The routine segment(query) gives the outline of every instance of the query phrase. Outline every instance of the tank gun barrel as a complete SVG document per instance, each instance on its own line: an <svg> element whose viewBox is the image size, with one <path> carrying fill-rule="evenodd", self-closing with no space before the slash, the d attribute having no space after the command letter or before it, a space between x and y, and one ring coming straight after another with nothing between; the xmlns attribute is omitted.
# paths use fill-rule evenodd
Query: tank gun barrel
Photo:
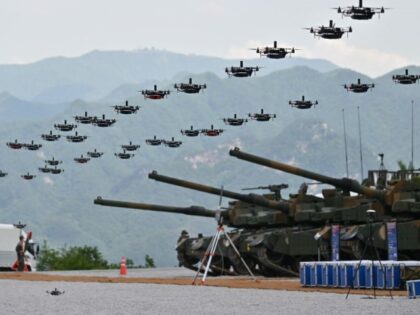
<svg viewBox="0 0 420 315"><path fill-rule="evenodd" d="M249 162L261 165L282 171L313 180L323 183L329 184L345 191L353 192L365 195L368 197L377 199L381 201L385 201L386 193L382 191L363 186L355 180L348 178L342 178L342 179L330 177L306 170L290 165L271 160L247 153L243 152L238 148L235 148L229 151L230 155Z"/></svg>
<svg viewBox="0 0 420 315"><path fill-rule="evenodd" d="M254 194L241 194L223 189L223 190L213 187L196 183L183 180L162 175L158 174L157 171L153 171L149 174L149 178L162 182L207 193L212 194L219 196L222 195L228 198L239 200L248 203L253 204L272 209L279 210L284 212L288 212L290 207L289 203L282 201L278 201L270 200L260 195Z"/></svg>
<svg viewBox="0 0 420 315"><path fill-rule="evenodd" d="M105 206L127 208L141 210L157 211L161 212L178 213L194 216L209 217L215 218L217 212L215 211L198 206L182 207L176 207L151 204L132 202L120 201L104 199L98 197L94 200L94 204ZM223 217L225 212L226 211L221 211Z"/></svg>

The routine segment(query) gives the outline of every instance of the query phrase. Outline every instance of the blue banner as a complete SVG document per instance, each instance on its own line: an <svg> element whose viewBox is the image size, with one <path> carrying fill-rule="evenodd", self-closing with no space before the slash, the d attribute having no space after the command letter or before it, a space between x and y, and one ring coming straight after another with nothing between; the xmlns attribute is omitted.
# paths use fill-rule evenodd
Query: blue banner
<svg viewBox="0 0 420 315"><path fill-rule="evenodd" d="M332 261L339 261L340 259L340 255L339 257L340 251L340 225L332 225L331 235L331 239Z"/></svg>
<svg viewBox="0 0 420 315"><path fill-rule="evenodd" d="M386 225L387 229L387 233L388 253L388 260L395 261L399 260L398 259L398 255L397 238L397 226L396 222L387 222Z"/></svg>

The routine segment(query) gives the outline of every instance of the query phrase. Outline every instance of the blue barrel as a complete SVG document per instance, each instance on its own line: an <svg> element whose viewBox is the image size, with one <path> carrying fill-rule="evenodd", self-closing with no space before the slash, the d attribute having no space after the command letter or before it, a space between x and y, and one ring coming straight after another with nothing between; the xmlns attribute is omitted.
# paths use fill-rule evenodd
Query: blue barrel
<svg viewBox="0 0 420 315"><path fill-rule="evenodd" d="M340 287L341 283L341 279L340 272L339 264L337 263L335 263L332 265L333 269L333 282L332 286L335 287Z"/></svg>
<svg viewBox="0 0 420 315"><path fill-rule="evenodd" d="M398 265L387 265L385 269L386 284L386 288L389 289L399 289L401 284L400 273L400 266Z"/></svg>
<svg viewBox="0 0 420 315"><path fill-rule="evenodd" d="M384 265L374 264L373 269L373 285L376 287L374 288L383 289L385 288L385 267Z"/></svg>
<svg viewBox="0 0 420 315"><path fill-rule="evenodd" d="M415 298L420 298L420 280L411 280L406 282L407 290L407 294L410 299Z"/></svg>
<svg viewBox="0 0 420 315"><path fill-rule="evenodd" d="M366 286L366 264L362 262L361 264L354 265L354 271L355 275L353 279L354 279L354 283L353 284L354 288L365 288Z"/></svg>
<svg viewBox="0 0 420 315"><path fill-rule="evenodd" d="M322 286L323 284L323 264L321 263L315 263L315 285L318 286Z"/></svg>
<svg viewBox="0 0 420 315"><path fill-rule="evenodd" d="M365 278L365 288L369 289L373 288L373 267L372 263L367 263L365 267L366 267Z"/></svg>

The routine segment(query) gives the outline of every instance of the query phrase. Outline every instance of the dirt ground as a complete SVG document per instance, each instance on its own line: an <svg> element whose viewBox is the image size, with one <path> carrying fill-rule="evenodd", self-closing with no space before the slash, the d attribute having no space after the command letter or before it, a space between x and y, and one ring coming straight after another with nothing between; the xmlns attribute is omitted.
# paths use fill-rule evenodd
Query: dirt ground
<svg viewBox="0 0 420 315"><path fill-rule="evenodd" d="M73 282L104 283L133 283L154 284L177 285L192 285L192 278L183 277L179 278L150 278L134 277L130 278L122 277L79 276L75 275L51 275L39 273L21 273L15 272L13 273L0 273L0 279L30 281L46 281L50 282L54 281ZM308 292L317 292L347 294L347 289L335 288L313 288L301 287L298 279L292 278L276 278L274 279L260 278L256 280L250 279L226 277L215 277L206 279L205 285L209 286L233 288L282 290ZM359 290L353 289L350 294L373 295L373 290ZM376 296L388 296L391 292L383 290L376 290ZM406 296L406 291L392 291L392 296ZM195 283L200 286L200 280Z"/></svg>

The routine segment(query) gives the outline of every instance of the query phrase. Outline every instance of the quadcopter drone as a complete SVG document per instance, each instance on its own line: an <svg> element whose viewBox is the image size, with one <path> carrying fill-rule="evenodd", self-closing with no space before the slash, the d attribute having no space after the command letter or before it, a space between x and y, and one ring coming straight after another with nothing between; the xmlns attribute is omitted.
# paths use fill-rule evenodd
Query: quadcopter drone
<svg viewBox="0 0 420 315"><path fill-rule="evenodd" d="M294 107L300 109L308 109L319 104L318 103L317 99L316 101L305 100L305 95L304 97L303 95L301 100L289 101L289 105L292 107Z"/></svg>
<svg viewBox="0 0 420 315"><path fill-rule="evenodd" d="M274 41L273 46L274 47L267 47L269 46L264 47L252 48L250 49L256 51L256 53L260 54L260 57L264 56L271 59L284 59L288 54L290 58L292 56L291 55L295 53L296 49L294 48L288 48L278 47L277 45L277 41Z"/></svg>
<svg viewBox="0 0 420 315"><path fill-rule="evenodd" d="M36 176L37 175L33 175L28 172L27 174L21 175L22 178L26 180L31 180L35 178Z"/></svg>
<svg viewBox="0 0 420 315"><path fill-rule="evenodd" d="M420 79L420 75L413 75L408 73L408 69L406 69L405 72L405 74L401 75L393 75L392 80L396 83L406 85L408 85L416 83Z"/></svg>
<svg viewBox="0 0 420 315"><path fill-rule="evenodd" d="M192 82L192 78L189 78L189 82L187 83L183 83L175 84L174 87L179 92L183 92L189 94L194 94L199 93L202 89L206 89L206 84L193 84Z"/></svg>
<svg viewBox="0 0 420 315"><path fill-rule="evenodd" d="M87 139L87 136L78 135L78 132L75 132L75 135L71 136L71 135L66 136L67 141L75 143L79 143L82 142Z"/></svg>
<svg viewBox="0 0 420 315"><path fill-rule="evenodd" d="M327 39L341 39L344 34L347 33L347 34L352 32L352 27L344 28L336 27L333 21L331 19L329 22L329 26L325 26L306 28L304 29L310 30L310 33L314 34L314 37L322 38Z"/></svg>
<svg viewBox="0 0 420 315"><path fill-rule="evenodd" d="M54 128L61 131L66 132L71 131L76 128L77 128L77 125L73 124L68 124L66 119L63 124L54 124Z"/></svg>
<svg viewBox="0 0 420 315"><path fill-rule="evenodd" d="M9 148L13 149L17 150L15 149L20 149L24 147L24 143L20 143L16 138L14 142L7 142L6 144Z"/></svg>
<svg viewBox="0 0 420 315"><path fill-rule="evenodd" d="M126 99L125 104L126 105L118 105L112 106L117 113L120 114L124 114L126 115L131 114L135 114L140 108L140 106L138 106L128 105L128 101Z"/></svg>
<svg viewBox="0 0 420 315"><path fill-rule="evenodd" d="M252 74L257 72L258 70L259 72L260 67L256 66L257 67L244 67L243 65L243 61L240 61L240 66L238 67L232 66L229 68L225 68L225 72L227 73L230 78L231 76L238 77L250 77Z"/></svg>
<svg viewBox="0 0 420 315"><path fill-rule="evenodd" d="M375 84L373 84L361 83L361 79L359 79L358 78L357 83L352 83L349 85L345 84L343 85L345 89L349 92L358 93L364 93L371 89L375 88Z"/></svg>
<svg viewBox="0 0 420 315"><path fill-rule="evenodd" d="M214 129L214 127L212 124L210 129L203 129L201 130L201 134L212 137L221 135L224 131L223 129Z"/></svg>
<svg viewBox="0 0 420 315"><path fill-rule="evenodd" d="M164 140L162 141L165 146L172 148L176 148L181 146L182 145L182 141L178 141L174 140L174 137L172 137L171 140Z"/></svg>
<svg viewBox="0 0 420 315"><path fill-rule="evenodd" d="M154 135L153 139L147 139L145 140L146 144L150 145L155 146L161 145L165 140L161 139L157 139L156 135L155 137Z"/></svg>
<svg viewBox="0 0 420 315"><path fill-rule="evenodd" d="M124 151L120 153L115 153L114 155L119 158L122 159L129 159L135 156L135 154L129 153L126 152L126 150L122 150Z"/></svg>
<svg viewBox="0 0 420 315"><path fill-rule="evenodd" d="M3 177L7 176L8 174L9 173L3 172L1 169L0 171L0 178Z"/></svg>
<svg viewBox="0 0 420 315"><path fill-rule="evenodd" d="M375 14L378 14L378 17L380 17L380 14L384 14L386 10L390 8L378 7L364 7L363 4L363 0L359 0L359 6L350 6L342 8L341 7L335 8L339 14L342 14L342 16L349 17L355 20L368 20L372 19Z"/></svg>
<svg viewBox="0 0 420 315"><path fill-rule="evenodd" d="M79 157L74 158L74 161L80 164L84 164L88 162L91 159L86 157L85 157L82 155Z"/></svg>
<svg viewBox="0 0 420 315"><path fill-rule="evenodd" d="M276 118L276 114L270 114L264 113L264 111L265 110L261 109L260 113L249 113L248 116L253 120L259 121L261 122L265 122L270 120Z"/></svg>
<svg viewBox="0 0 420 315"><path fill-rule="evenodd" d="M170 94L170 91L168 90L159 90L157 89L157 85L154 85L154 89L152 90L142 90L141 92L145 99L158 100L165 98L166 96Z"/></svg>
<svg viewBox="0 0 420 315"><path fill-rule="evenodd" d="M133 144L132 141L129 141L129 144L123 145L121 145L121 148L126 151L135 151L140 148L140 145Z"/></svg>
<svg viewBox="0 0 420 315"><path fill-rule="evenodd" d="M102 118L95 118L92 122L92 124L98 127L109 127L113 125L116 121L116 119L106 119L104 114L103 113Z"/></svg>
<svg viewBox="0 0 420 315"><path fill-rule="evenodd" d="M76 116L74 116L75 121L82 124L90 124L98 117L94 116L88 116L88 113L86 112L85 111L84 115Z"/></svg>
<svg viewBox="0 0 420 315"><path fill-rule="evenodd" d="M25 144L24 142L23 147L26 149L31 151L35 151L41 148L42 146L42 144L35 144L33 140L32 139L31 143Z"/></svg>
<svg viewBox="0 0 420 315"><path fill-rule="evenodd" d="M236 113L233 118L224 118L222 119L225 124L228 125L235 126L239 126L243 125L243 124L248 122L248 120L244 118L238 118Z"/></svg>
<svg viewBox="0 0 420 315"><path fill-rule="evenodd" d="M200 130L196 129L193 129L193 126L190 126L190 129L185 129L180 131L182 135L190 137L195 137L199 135L200 134Z"/></svg>
<svg viewBox="0 0 420 315"><path fill-rule="evenodd" d="M57 134L53 134L51 130L48 134L42 134L41 137L43 140L52 142L53 141L57 141L61 136Z"/></svg>
<svg viewBox="0 0 420 315"><path fill-rule="evenodd" d="M102 156L103 154L103 152L98 152L97 149L94 149L94 151L88 151L87 154L89 157L94 158L98 158Z"/></svg>
<svg viewBox="0 0 420 315"><path fill-rule="evenodd" d="M56 160L55 161L54 157L50 160L45 160L44 162L51 166L56 166L62 163L62 161Z"/></svg>

